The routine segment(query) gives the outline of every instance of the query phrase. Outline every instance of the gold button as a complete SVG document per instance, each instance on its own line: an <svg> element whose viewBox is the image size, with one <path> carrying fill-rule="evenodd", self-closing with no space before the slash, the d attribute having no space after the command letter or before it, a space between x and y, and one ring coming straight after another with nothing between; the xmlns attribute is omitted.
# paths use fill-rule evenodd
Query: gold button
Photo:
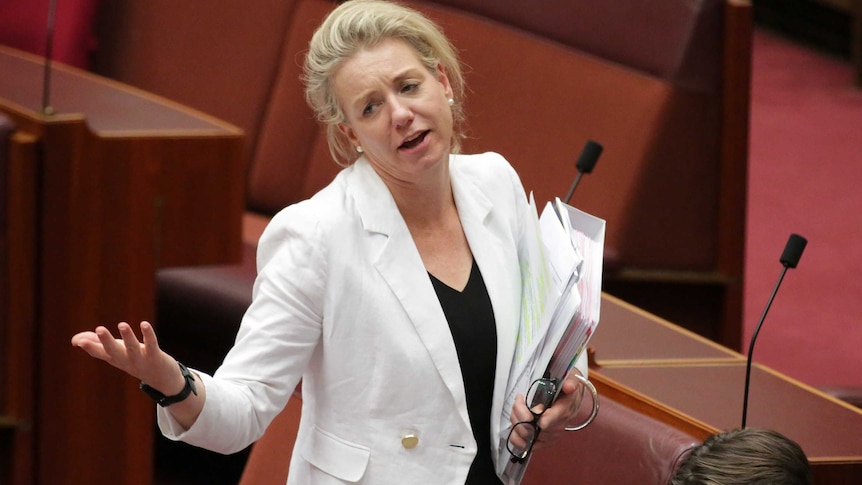
<svg viewBox="0 0 862 485"><path fill-rule="evenodd" d="M416 435L412 434L408 434L402 437L402 446L406 449L412 449L418 445L419 439Z"/></svg>

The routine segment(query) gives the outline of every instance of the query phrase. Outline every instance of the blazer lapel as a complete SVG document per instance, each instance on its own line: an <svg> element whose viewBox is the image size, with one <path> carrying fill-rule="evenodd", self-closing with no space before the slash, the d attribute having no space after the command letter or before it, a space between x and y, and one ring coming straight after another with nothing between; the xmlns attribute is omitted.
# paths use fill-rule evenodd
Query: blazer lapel
<svg viewBox="0 0 862 485"><path fill-rule="evenodd" d="M494 311L497 334L497 356L494 395L492 404L491 429L494 436L499 434L500 422L499 418L501 411L515 347L520 305L520 282L518 278L513 279L504 249L503 235L491 229L490 223L495 214L494 204L483 191L467 177L459 176L456 164L450 164L455 197L464 230L476 261L482 273Z"/></svg>
<svg viewBox="0 0 862 485"><path fill-rule="evenodd" d="M360 158L355 164L349 185L364 227L373 242L374 254L370 255L374 265L402 305L416 331L424 343L435 366L458 406L458 410L465 423L469 428L469 417L467 413L465 392L458 358L447 322L419 253L387 187L364 158Z"/></svg>

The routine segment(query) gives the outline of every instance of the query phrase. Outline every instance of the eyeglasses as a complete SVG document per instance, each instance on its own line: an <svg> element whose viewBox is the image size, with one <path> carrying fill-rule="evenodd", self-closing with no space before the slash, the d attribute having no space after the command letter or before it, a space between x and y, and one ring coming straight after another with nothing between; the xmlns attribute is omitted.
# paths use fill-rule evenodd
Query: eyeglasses
<svg viewBox="0 0 862 485"><path fill-rule="evenodd" d="M538 421L542 414L553 404L558 391L559 383L557 379L542 378L534 381L531 385L525 398L526 404L533 417L531 421L522 421L515 424L509 432L507 443L508 450L512 456L511 461L516 463L523 462L529 455L538 437L541 430L538 425ZM513 437L519 437L523 444L517 445L511 441Z"/></svg>
<svg viewBox="0 0 862 485"><path fill-rule="evenodd" d="M539 418L554 402L560 387L560 380L551 378L539 378L532 383L525 398L525 402L532 415L531 421L522 421L514 424L508 435L507 444L508 450L512 456L510 460L514 463L524 462L530 454L541 430L538 425ZM575 431L585 428L594 420L598 413L598 394L592 383L586 378L578 374L573 376L583 384L580 389L581 395L577 400L576 408L580 407L585 389L590 392L592 399L592 409L588 418L579 425L563 428L567 431ZM512 442L514 436L524 443L519 445Z"/></svg>

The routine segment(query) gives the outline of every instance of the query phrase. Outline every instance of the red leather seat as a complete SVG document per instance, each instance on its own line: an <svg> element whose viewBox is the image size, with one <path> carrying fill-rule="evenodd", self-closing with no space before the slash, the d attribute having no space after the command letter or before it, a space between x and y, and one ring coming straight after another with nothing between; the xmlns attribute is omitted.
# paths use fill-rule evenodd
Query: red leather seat
<svg viewBox="0 0 862 485"><path fill-rule="evenodd" d="M698 442L694 437L646 415L637 412L609 399L600 397L600 409L595 421L586 428L580 431L566 433L551 447L537 451L531 461L521 485L543 485L553 483L561 483L600 485L665 485L683 458Z"/></svg>

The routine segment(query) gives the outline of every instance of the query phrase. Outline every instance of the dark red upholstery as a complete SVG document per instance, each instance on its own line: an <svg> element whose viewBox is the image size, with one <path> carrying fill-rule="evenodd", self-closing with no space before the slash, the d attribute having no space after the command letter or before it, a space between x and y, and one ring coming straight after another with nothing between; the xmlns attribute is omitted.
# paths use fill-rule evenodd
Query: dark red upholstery
<svg viewBox="0 0 862 485"><path fill-rule="evenodd" d="M670 477L687 452L698 443L695 438L671 426L628 408L607 398L600 398L600 410L594 422L581 431L566 433L551 447L537 451L532 458L522 485L544 485L554 483L601 485L666 485Z"/></svg>
<svg viewBox="0 0 862 485"><path fill-rule="evenodd" d="M165 351L180 358L188 366L211 373L220 365L226 352L233 344L238 324L251 301L251 289L256 276L255 265L255 247L246 244L243 251L243 265L213 266L198 268L170 268L159 271L157 292L158 310L157 320L160 344Z"/></svg>
<svg viewBox="0 0 862 485"><path fill-rule="evenodd" d="M436 3L452 6L476 13L605 59L646 73L692 90L714 92L719 89L720 47L722 20L722 2L693 0L687 1L657 2L650 0L629 0L622 2L608 2L604 0L580 0L576 2L501 0L490 2L483 0L437 0Z"/></svg>

